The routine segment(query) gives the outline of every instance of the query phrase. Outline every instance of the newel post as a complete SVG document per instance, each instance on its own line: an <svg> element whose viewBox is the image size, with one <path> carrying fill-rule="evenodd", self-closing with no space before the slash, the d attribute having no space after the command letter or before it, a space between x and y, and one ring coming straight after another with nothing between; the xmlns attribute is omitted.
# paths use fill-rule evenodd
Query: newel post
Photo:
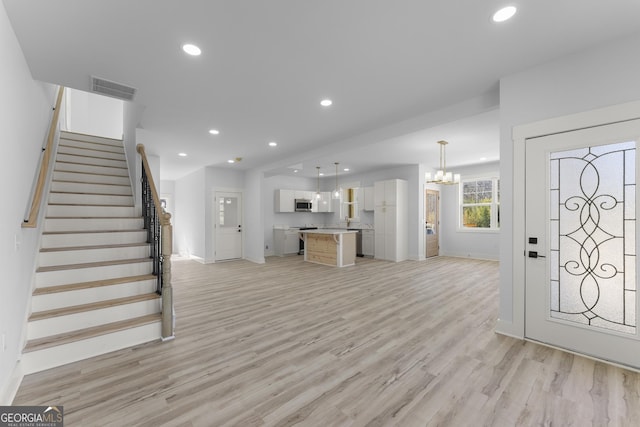
<svg viewBox="0 0 640 427"><path fill-rule="evenodd" d="M162 266L163 285L162 290L162 337L163 341L174 339L173 293L172 287L171 268L172 242L172 226L170 220L171 214L163 211L161 224L162 229L161 233L162 237L162 246L161 250L163 259Z"/></svg>

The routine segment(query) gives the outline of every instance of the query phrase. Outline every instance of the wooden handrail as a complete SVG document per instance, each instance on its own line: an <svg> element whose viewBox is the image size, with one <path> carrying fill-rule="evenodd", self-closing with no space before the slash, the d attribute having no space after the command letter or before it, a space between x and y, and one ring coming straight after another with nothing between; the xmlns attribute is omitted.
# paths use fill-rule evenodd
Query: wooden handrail
<svg viewBox="0 0 640 427"><path fill-rule="evenodd" d="M160 200L152 175L148 162L146 155L145 148L143 144L137 144L136 148L138 153L141 155L143 166L147 175L150 185L152 193L153 200L156 207L159 208L161 207ZM161 222L161 225L165 225L170 222L170 214L168 218L165 217L164 212L161 212L160 218Z"/></svg>
<svg viewBox="0 0 640 427"><path fill-rule="evenodd" d="M50 164L59 115L61 105L64 91L64 87L60 86L51 123L49 129L46 146L44 150L43 159L41 164L29 214L22 224L22 228L33 228L37 227L37 220L44 190L45 182Z"/></svg>

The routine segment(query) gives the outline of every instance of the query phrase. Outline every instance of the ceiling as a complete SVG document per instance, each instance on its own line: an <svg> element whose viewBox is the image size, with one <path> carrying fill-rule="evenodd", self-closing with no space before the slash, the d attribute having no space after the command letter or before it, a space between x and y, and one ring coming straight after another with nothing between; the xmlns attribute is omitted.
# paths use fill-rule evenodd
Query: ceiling
<svg viewBox="0 0 640 427"><path fill-rule="evenodd" d="M302 173L314 177L316 164L333 172L335 160L357 173L368 169L403 164L438 165L438 139L449 139L448 160L452 166L497 159L499 142L498 83L501 77L638 31L640 2L633 0L538 0L534 1L472 0L327 0L319 1L281 0L133 0L2 0L35 79L89 91L90 75L135 87L147 153L159 155L162 179L176 179L206 165L243 170L257 168L273 173L293 173L291 166L303 166ZM515 17L499 25L490 21L491 14L507 3L519 7ZM185 43L196 43L203 51L199 57L188 57L180 48ZM484 98L494 100L483 108L464 108L466 100ZM332 98L333 106L324 108L319 103L322 98ZM240 163L228 164L226 160L241 157ZM214 127L221 132L215 136L207 132ZM272 140L279 144L273 149L266 144Z"/></svg>

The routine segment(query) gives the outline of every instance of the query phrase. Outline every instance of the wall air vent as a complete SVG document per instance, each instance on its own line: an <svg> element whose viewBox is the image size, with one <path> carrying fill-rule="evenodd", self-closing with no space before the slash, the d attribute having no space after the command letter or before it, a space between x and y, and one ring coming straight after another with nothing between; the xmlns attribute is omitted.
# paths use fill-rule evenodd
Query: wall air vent
<svg viewBox="0 0 640 427"><path fill-rule="evenodd" d="M135 96L137 89L118 83L93 76L91 78L91 88L92 92L124 100L131 101Z"/></svg>

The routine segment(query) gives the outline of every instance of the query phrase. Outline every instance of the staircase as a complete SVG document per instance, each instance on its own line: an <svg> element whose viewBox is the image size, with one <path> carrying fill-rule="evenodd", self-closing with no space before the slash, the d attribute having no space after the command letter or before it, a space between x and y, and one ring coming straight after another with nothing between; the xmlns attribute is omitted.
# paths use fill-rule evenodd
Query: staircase
<svg viewBox="0 0 640 427"><path fill-rule="evenodd" d="M130 181L122 141L66 132L62 132L55 162L36 273L31 312L27 327L27 342L21 361L23 373L27 374L161 338L161 297L156 293L157 279L152 273L152 261L142 216L136 216Z"/></svg>

